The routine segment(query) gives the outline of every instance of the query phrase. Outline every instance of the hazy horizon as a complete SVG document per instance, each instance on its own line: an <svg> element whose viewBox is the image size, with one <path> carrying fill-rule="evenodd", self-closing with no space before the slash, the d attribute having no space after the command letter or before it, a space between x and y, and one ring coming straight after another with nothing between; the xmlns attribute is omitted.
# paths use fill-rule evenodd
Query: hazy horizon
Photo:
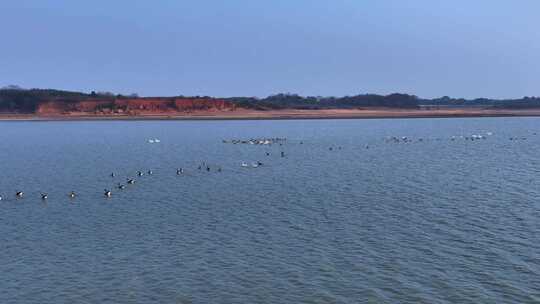
<svg viewBox="0 0 540 304"><path fill-rule="evenodd" d="M219 1L161 1L158 6L148 1L109 1L100 0L84 3L63 0L41 1L7 1L0 3L0 26L5 29L2 36L5 46L0 49L0 86L12 84L27 88L48 88L78 91L108 91L124 94L136 93L143 96L204 95L224 97L237 96L264 96L287 92L311 96L341 96L371 93L375 94L408 93L424 98L450 97L506 99L540 95L537 76L540 69L540 40L535 32L540 26L536 13L540 8L540 1L524 0L517 4L513 2L480 0L473 3L463 0L436 3L428 0L398 1L360 1L347 0L328 2L319 0L279 1L264 4L245 0Z"/></svg>

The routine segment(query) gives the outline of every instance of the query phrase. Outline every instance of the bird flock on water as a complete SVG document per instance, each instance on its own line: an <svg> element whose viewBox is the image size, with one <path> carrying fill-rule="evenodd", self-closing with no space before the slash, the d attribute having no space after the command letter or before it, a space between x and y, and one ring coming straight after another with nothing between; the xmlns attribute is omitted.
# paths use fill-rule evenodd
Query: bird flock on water
<svg viewBox="0 0 540 304"><path fill-rule="evenodd" d="M236 144L239 143L247 143L261 145L270 145L279 143L281 147L286 140L286 138L273 138L269 139L261 139L239 140L233 140L229 142ZM102 193L104 197L109 198L113 197L113 190L124 190L128 188L128 186L136 184L136 179L131 177L127 177L124 184L117 181L114 187L104 189ZM203 161L196 168L196 170L209 172L213 171L219 173L223 171L222 166L213 166ZM264 165L262 161L257 161L250 164L243 162L241 163L240 167L249 167L256 168ZM154 174L154 171L150 169L145 171L136 171L135 176L140 177L146 175L150 176ZM15 198L19 200L23 199L27 195L22 191L15 191ZM180 167L176 169L176 176L184 175L186 172L185 168ZM67 195L70 199L74 199L79 195L76 191L71 191ZM49 193L40 192L40 196L41 200L46 201L49 197ZM149 139L148 143L159 143L160 139ZM112 172L109 176L113 179L117 177L116 173ZM279 156L285 157L285 152L281 151ZM4 200L4 196L0 195L0 201ZM266 152L266 156L270 156L270 152ZM223 143L227 143L230 141L223 140Z"/></svg>
<svg viewBox="0 0 540 304"><path fill-rule="evenodd" d="M393 143L395 144L420 143L424 142L448 140L453 142L461 140L466 141L478 141L485 140L494 134L491 132L487 132L482 134L451 136L447 138L421 138L423 137L414 138L406 136L389 136L384 138L384 143L389 144ZM275 138L240 139L222 140L223 143L230 144L239 144L260 145L264 146L271 145L277 145L281 146L288 141L286 138L275 137ZM113 195L113 189L121 191L127 189L127 187L136 183L136 179L128 176L124 184L119 182L116 183L115 187L109 188L103 190L103 196L110 199ZM204 161L195 168L199 171L213 171L219 173L223 171L221 166L211 166ZM264 165L262 161L250 162L241 162L240 167L247 168L257 168ZM139 177L146 175L150 176L154 174L152 169L144 171L136 171L136 176ZM25 192L19 190L15 192L15 198L19 200L25 197ZM509 137L509 141L517 141L528 140L524 135L519 137ZM66 194L71 199L75 199L79 194L73 190ZM187 171L183 168L176 168L176 175L184 175ZM328 151L342 150L343 146L332 146L328 147ZM40 193L41 200L46 201L49 197L49 193ZM160 139L150 139L149 143L159 143ZM279 152L280 157L287 157L284 151ZM364 149L369 149L375 145L364 145ZM110 177L114 178L117 176L116 173L110 173ZM0 194L0 201L6 198ZM270 156L270 152L265 152L265 156ZM538 135L535 131L532 135ZM303 141L297 142L302 145Z"/></svg>

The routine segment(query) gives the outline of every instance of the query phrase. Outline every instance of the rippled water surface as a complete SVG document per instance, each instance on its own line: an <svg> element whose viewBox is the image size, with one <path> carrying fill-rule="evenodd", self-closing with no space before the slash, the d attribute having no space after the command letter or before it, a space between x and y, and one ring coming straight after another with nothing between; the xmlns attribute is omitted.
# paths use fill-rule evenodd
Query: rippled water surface
<svg viewBox="0 0 540 304"><path fill-rule="evenodd" d="M533 118L483 118L479 119L234 121L90 122L0 122L0 195L0 303L540 303L540 120ZM222 139L245 139L263 137L287 137L287 143L268 146L222 143ZM113 186L124 182L128 176L138 180L121 192ZM240 163L264 162L259 168L242 168ZM154 175L137 177L135 171L153 169ZM204 161L212 171L196 169ZM112 189L112 198L104 197L103 189ZM15 199L15 191L25 191L23 199ZM471 135L483 135L486 139L467 140ZM408 138L407 142L390 140L392 136ZM67 197L70 190L79 194L74 200ZM159 138L161 143L148 144L149 138ZM176 176L177 167L185 168L185 174ZM39 193L49 193L48 200L42 201Z"/></svg>

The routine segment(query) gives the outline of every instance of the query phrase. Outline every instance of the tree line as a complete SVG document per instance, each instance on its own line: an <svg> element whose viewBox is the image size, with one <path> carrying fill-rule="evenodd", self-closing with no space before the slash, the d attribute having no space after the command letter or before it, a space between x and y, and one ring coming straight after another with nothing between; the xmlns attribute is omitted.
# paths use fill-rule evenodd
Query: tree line
<svg viewBox="0 0 540 304"><path fill-rule="evenodd" d="M397 93L387 95L367 94L339 97L301 96L297 94L281 93L262 98L252 97L215 98L232 102L238 107L261 110L284 109L353 109L370 107L417 108L423 106L477 106L503 108L533 108L540 107L540 97L526 97L519 99L511 99L499 100L482 98L476 99L451 98L447 96L433 99L422 99L414 95ZM24 89L14 86L0 88L0 111L9 112L32 113L36 111L40 103L53 101L70 102L77 102L94 99L114 101L118 99L131 98L139 98L137 94L125 95L93 91L89 93L49 89ZM212 97L190 96L179 95L170 99L181 98L196 99L201 98L212 99Z"/></svg>
<svg viewBox="0 0 540 304"><path fill-rule="evenodd" d="M314 97L312 96L304 97L297 94L276 94L265 98L247 97L235 97L226 99L241 107L248 108L253 108L261 110L270 109L284 109L288 108L297 109L349 109L367 107L387 107L410 108L418 107L420 99L414 95L402 94L379 95L369 94L340 97Z"/></svg>

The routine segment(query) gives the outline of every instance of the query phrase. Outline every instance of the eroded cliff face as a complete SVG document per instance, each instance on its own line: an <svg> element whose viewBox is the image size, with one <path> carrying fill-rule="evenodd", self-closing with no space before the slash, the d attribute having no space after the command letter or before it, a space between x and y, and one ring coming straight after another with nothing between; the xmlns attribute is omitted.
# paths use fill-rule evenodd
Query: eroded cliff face
<svg viewBox="0 0 540 304"><path fill-rule="evenodd" d="M43 102L37 107L36 114L41 115L64 115L75 114L94 115L113 114L136 115L152 115L182 113L190 113L198 111L210 111L214 112L221 111L232 111L236 109L235 104L221 99L193 98L125 98L121 99L107 100L96 99L81 101L55 101Z"/></svg>

